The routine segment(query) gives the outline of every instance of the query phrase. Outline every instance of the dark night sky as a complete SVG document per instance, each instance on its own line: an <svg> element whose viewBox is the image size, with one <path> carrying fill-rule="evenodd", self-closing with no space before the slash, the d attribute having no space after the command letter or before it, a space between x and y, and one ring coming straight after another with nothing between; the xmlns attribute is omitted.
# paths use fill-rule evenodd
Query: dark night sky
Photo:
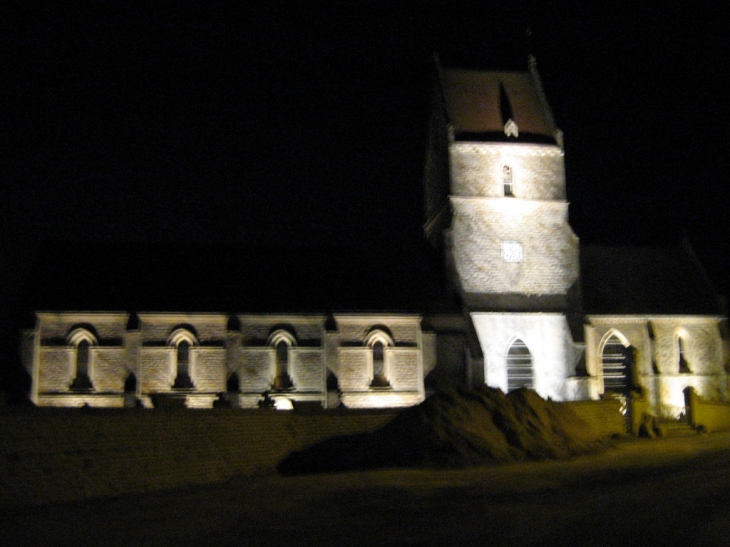
<svg viewBox="0 0 730 547"><path fill-rule="evenodd" d="M571 223L582 241L656 241L666 229L684 230L722 293L730 293L726 271L730 230L724 226L728 200L728 117L724 68L727 64L727 14L693 6L652 10L645 6L592 8L581 2L547 3L483 2L481 9L461 9L458 2L331 2L305 11L301 2L272 2L247 10L214 2L181 2L153 8L142 2L93 2L53 3L43 7L21 1L6 3L0 16L11 30L1 37L5 71L2 88L0 230L4 352L15 352L15 317L22 306L23 281L42 242L80 242L93 251L120 242L146 244L231 244L307 248L324 240L365 250L406 248L419 238L422 215L421 177L434 50L444 58L488 67L525 60L528 49L534 52L557 123L564 130Z"/></svg>

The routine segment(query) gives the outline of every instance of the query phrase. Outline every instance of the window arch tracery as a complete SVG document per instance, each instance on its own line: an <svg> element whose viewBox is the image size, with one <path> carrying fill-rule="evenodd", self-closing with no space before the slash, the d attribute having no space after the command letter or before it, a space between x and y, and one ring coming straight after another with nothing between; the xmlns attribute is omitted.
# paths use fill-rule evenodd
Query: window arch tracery
<svg viewBox="0 0 730 547"><path fill-rule="evenodd" d="M268 340L268 345L274 349L275 353L275 368L273 384L272 386L274 390L286 390L291 389L295 386L290 373L290 349L297 346L297 341L293 334L284 329L279 329L272 333Z"/></svg>
<svg viewBox="0 0 730 547"><path fill-rule="evenodd" d="M389 369L386 357L386 347L394 347L394 342L391 336L381 329L373 329L368 335L365 340L365 345L370 348L372 361L372 377L370 385L371 388L391 388L389 377Z"/></svg>
<svg viewBox="0 0 730 547"><path fill-rule="evenodd" d="M604 391L625 393L631 387L631 381L633 362L633 348L627 338L616 329L611 329L604 336L601 342L600 349L601 366Z"/></svg>
<svg viewBox="0 0 730 547"><path fill-rule="evenodd" d="M195 388L192 378L191 372L192 368L192 348L198 346L198 341L194 334L187 329L181 328L172 332L168 340L168 345L174 348L173 361L174 382L171 388L183 390Z"/></svg>
<svg viewBox="0 0 730 547"><path fill-rule="evenodd" d="M529 388L533 388L533 370L531 353L526 343L520 338L515 338L510 345L507 351L506 359L507 371L507 388L509 392L523 387Z"/></svg>
<svg viewBox="0 0 730 547"><path fill-rule="evenodd" d="M76 391L88 391L93 389L93 385L91 380L92 352L91 347L99 345L96 337L87 329L81 328L77 328L68 335L67 341L74 351L73 361L74 365L73 379L69 389Z"/></svg>

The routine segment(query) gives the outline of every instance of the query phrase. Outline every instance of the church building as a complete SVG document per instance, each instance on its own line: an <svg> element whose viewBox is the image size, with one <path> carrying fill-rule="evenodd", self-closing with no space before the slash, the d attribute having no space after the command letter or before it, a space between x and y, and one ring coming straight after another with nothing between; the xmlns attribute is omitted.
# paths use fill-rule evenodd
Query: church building
<svg viewBox="0 0 730 547"><path fill-rule="evenodd" d="M488 385L507 391L526 387L555 400L585 400L643 394L656 416L677 417L685 411L684 389L691 385L701 397L726 401L728 345L723 305L686 240L672 247L582 246L569 223L562 135L548 105L533 58L526 71L483 71L438 67L425 164L425 239L441 258L447 281L441 289L446 306L415 305L404 311L374 303L364 309L346 309L346 303L329 305L318 312L293 307L282 311L240 310L233 313L171 310L114 312L107 309L36 311L35 328L23 333L23 362L32 379L31 400L38 406L156 407L174 404L203 409L222 404L243 408L274 407L285 410L301 406L364 408L404 407L421 403L431 390L446 385Z"/></svg>

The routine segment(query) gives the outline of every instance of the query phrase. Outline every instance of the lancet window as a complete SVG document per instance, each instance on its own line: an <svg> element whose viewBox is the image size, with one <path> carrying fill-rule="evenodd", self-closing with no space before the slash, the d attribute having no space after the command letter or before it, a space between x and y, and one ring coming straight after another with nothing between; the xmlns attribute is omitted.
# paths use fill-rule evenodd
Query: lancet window
<svg viewBox="0 0 730 547"><path fill-rule="evenodd" d="M269 337L269 345L274 348L275 369L272 388L275 390L286 390L294 387L294 383L292 379L290 357L290 349L296 346L296 340L292 334L285 330L278 330Z"/></svg>
<svg viewBox="0 0 730 547"><path fill-rule="evenodd" d="M629 388L630 370L631 362L633 351L630 345L625 345L623 341L614 333L605 342L601 356L602 364L604 386L604 390L624 393Z"/></svg>
<svg viewBox="0 0 730 547"><path fill-rule="evenodd" d="M172 388L184 390L189 389L194 389L194 384L192 380L192 375L193 353L192 348L197 345L197 340L193 333L186 329L178 329L171 335L169 343L173 346L173 364L174 380Z"/></svg>
<svg viewBox="0 0 730 547"><path fill-rule="evenodd" d="M514 197L514 186L513 171L510 165L505 164L502 168L502 180L504 196L507 197Z"/></svg>
<svg viewBox="0 0 730 547"><path fill-rule="evenodd" d="M688 360L688 355L686 342L682 336L677 336L677 350L679 373L690 373L691 371Z"/></svg>
<svg viewBox="0 0 730 547"><path fill-rule="evenodd" d="M509 348L507 354L507 374L508 392L523 387L533 387L533 377L532 356L525 342L520 339L516 339Z"/></svg>
<svg viewBox="0 0 730 547"><path fill-rule="evenodd" d="M390 347L394 346L393 339L383 330L376 329L370 332L365 342L372 352L372 376L370 388L391 388L389 377L388 363L386 361L386 347Z"/></svg>
<svg viewBox="0 0 730 547"><path fill-rule="evenodd" d="M92 353L91 347L97 344L96 338L88 330L79 328L70 334L68 338L68 343L75 349L74 360L74 371L73 378L70 389L78 391L86 391L94 389L91 380Z"/></svg>

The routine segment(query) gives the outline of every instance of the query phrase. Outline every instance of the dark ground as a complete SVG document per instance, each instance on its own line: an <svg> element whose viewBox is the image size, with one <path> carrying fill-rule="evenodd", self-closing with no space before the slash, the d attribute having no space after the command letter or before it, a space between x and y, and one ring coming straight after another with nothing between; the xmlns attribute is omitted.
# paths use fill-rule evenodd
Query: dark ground
<svg viewBox="0 0 730 547"><path fill-rule="evenodd" d="M726 545L730 530L730 433L688 438L651 440L623 440L603 453L565 461L515 464L459 470L389 470L289 477L271 476L235 479L226 484L75 503L12 509L0 513L0 535L6 545L237 545L255 546L328 545L366 546L403 545Z"/></svg>

